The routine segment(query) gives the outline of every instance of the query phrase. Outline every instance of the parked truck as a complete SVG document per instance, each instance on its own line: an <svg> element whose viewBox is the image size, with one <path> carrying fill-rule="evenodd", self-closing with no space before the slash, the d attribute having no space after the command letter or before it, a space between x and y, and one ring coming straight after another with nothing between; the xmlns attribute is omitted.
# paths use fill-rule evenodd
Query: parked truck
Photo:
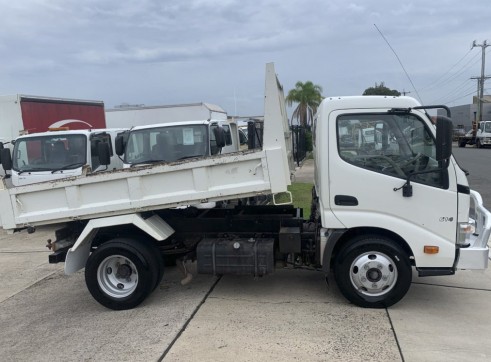
<svg viewBox="0 0 491 362"><path fill-rule="evenodd" d="M189 121L154 124L133 127L120 135L117 141L118 146L116 152L124 160L124 167L132 167L138 165L160 162L172 162L192 158L200 158L218 154L225 154L239 151L239 136L235 122L215 120L204 120L200 121Z"/></svg>
<svg viewBox="0 0 491 362"><path fill-rule="evenodd" d="M21 136L12 141L13 145L13 158L9 150L2 150L1 159L4 171L10 171L9 176L13 186L18 186L79 176L97 172L123 168L123 160L115 154L115 139L118 134L123 133L126 129L104 129L100 130L66 130L35 133Z"/></svg>
<svg viewBox="0 0 491 362"><path fill-rule="evenodd" d="M491 229L490 213L484 208L480 194L470 189L465 175L451 155L452 123L448 118L440 117L435 128L424 108L413 98L372 96L327 98L321 104L313 125L315 170L311 217L304 221L301 209L288 205L244 206L219 206L206 210L193 208L179 209L174 207L207 201L219 201L268 193L273 194L286 191L292 171L291 142L282 89L271 63L266 68L264 135L261 149L143 166L46 183L9 188L3 183L0 193L2 227L10 232L26 229L31 232L39 225L65 223L56 232L56 239L51 244L50 262L65 262L65 272L69 275L85 267L86 286L97 301L108 308L125 309L136 307L159 285L164 272L163 256L176 258L184 266L185 260L196 260L198 272L218 275L229 274L267 275L274 271L276 260L320 268L327 275L333 270L337 284L345 297L354 304L365 307L386 307L398 302L410 288L413 267L422 276L451 275L458 269L485 269L488 264L488 241ZM363 133L362 129L372 129L379 135L368 141L346 139ZM184 281L190 280L184 267Z"/></svg>
<svg viewBox="0 0 491 362"><path fill-rule="evenodd" d="M45 97L18 94L10 95L0 96L0 121L2 125L0 129L0 147L13 148L12 140L16 139L20 135L43 132L53 129L67 129L76 130L85 129L106 128L104 108L104 103L100 101L84 100L61 98ZM0 175L3 175L3 170L0 169Z"/></svg>
<svg viewBox="0 0 491 362"><path fill-rule="evenodd" d="M473 129L469 131L464 135L459 136L457 143L458 142L459 147L464 147L467 145L474 145L478 148L483 148L491 145L491 121L481 121L477 129Z"/></svg>
<svg viewBox="0 0 491 362"><path fill-rule="evenodd" d="M223 121L227 121L227 113L220 107L213 104L201 102L202 103L195 103L171 105L143 106L145 105L123 106L106 110L106 118L108 127L121 128L119 127L130 128L136 126L146 125L170 122L182 122L203 119L210 119Z"/></svg>

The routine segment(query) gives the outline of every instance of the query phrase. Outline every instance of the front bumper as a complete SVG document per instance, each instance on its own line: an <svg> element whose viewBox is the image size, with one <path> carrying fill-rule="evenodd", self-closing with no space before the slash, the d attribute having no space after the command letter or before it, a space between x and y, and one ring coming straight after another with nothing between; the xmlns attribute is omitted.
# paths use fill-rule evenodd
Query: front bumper
<svg viewBox="0 0 491 362"><path fill-rule="evenodd" d="M489 137L483 137L485 138L480 138L480 141L482 145L491 145L491 138Z"/></svg>
<svg viewBox="0 0 491 362"><path fill-rule="evenodd" d="M466 245L460 248L459 256L457 264L457 269L472 269L476 270L485 269L488 267L489 257L489 251L488 242L491 232L491 214L483 205L482 196L477 192L471 189L470 193L471 199L471 217L475 222L475 232L466 239Z"/></svg>

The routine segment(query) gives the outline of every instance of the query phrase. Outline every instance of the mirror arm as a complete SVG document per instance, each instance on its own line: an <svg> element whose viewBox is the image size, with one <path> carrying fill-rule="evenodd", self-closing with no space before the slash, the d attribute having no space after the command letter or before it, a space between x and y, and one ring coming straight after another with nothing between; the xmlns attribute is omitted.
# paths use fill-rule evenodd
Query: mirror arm
<svg viewBox="0 0 491 362"><path fill-rule="evenodd" d="M447 163L441 168L431 170L427 170L419 171L412 173L408 174L407 177L406 181L401 187L397 188L393 188L394 192L398 191L402 189L403 191L403 197L412 197L413 195L413 191L411 183L410 185L410 180L413 176L417 175L430 173L437 172L441 172L447 169L449 164L449 159L448 159L443 162Z"/></svg>
<svg viewBox="0 0 491 362"><path fill-rule="evenodd" d="M395 192L398 191L402 189L403 191L403 197L412 197L413 195L412 186L410 183L410 179L412 175L411 173L409 176L408 174L406 181L401 187L397 188L393 188L394 193Z"/></svg>

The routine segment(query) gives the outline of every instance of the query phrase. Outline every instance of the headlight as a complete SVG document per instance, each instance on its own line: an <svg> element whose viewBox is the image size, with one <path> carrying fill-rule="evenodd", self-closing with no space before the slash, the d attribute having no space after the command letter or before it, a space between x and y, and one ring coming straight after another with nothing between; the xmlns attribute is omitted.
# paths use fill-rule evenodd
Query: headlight
<svg viewBox="0 0 491 362"><path fill-rule="evenodd" d="M463 223L459 223L458 226L458 233L457 244L466 244L466 240L475 232L475 222L473 219L469 219L469 222Z"/></svg>

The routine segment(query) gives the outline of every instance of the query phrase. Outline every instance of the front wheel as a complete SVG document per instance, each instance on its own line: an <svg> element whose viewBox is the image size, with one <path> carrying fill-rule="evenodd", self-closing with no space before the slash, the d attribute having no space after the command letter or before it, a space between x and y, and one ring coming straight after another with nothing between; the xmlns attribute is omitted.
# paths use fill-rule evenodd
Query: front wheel
<svg viewBox="0 0 491 362"><path fill-rule="evenodd" d="M140 304L154 289L160 276L156 258L149 253L151 249L148 245L129 239L116 239L105 243L99 247L90 255L85 268L85 280L89 291L98 302L108 308L118 310L131 309Z"/></svg>
<svg viewBox="0 0 491 362"><path fill-rule="evenodd" d="M347 244L339 253L334 264L335 279L342 294L350 301L358 306L376 308L388 307L396 303L404 297L410 286L412 278L412 271L408 256L395 242L384 237L372 236L374 237L360 237Z"/></svg>

